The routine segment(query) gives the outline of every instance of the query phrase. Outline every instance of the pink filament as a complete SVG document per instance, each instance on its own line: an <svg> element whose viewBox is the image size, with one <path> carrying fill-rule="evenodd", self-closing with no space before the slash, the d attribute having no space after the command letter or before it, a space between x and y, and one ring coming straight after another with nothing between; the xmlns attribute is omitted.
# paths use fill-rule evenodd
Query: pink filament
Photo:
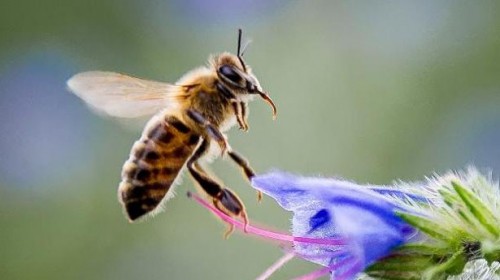
<svg viewBox="0 0 500 280"><path fill-rule="evenodd" d="M192 198L196 202L210 211L226 222L245 232L260 236L267 238L281 241L292 242L298 242L315 244L330 245L344 245L346 242L342 238L332 239L312 238L304 237L296 237L286 234L271 231L263 229L250 225L245 225L244 223L229 216L216 208L197 195L192 193L188 192L188 197Z"/></svg>
<svg viewBox="0 0 500 280"><path fill-rule="evenodd" d="M313 280L323 276L327 274L331 271L334 271L335 269L348 263L353 259L351 258L347 258L331 266L322 268L305 275L299 277L294 279L295 280ZM338 279L342 279L340 278L335 278Z"/></svg>
<svg viewBox="0 0 500 280"><path fill-rule="evenodd" d="M285 264L289 261L295 256L294 253L289 252L284 255L279 259L271 266L259 276L256 280L264 280L268 279L268 278Z"/></svg>
<svg viewBox="0 0 500 280"><path fill-rule="evenodd" d="M319 269L305 275L296 278L293 280L313 280L321 277L327 274L331 271L331 268L329 267L324 267L320 269Z"/></svg>

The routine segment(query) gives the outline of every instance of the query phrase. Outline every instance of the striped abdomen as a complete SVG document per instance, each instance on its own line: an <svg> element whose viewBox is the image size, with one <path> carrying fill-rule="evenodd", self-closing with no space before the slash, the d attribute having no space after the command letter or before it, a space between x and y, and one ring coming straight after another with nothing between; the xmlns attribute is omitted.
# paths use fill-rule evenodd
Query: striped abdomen
<svg viewBox="0 0 500 280"><path fill-rule="evenodd" d="M182 168L195 149L200 137L178 119L173 116L167 115L167 116L151 120L144 131L141 139L135 142L132 148L130 156L123 166L122 175L122 181L119 186L119 198L123 205L128 216L131 221L135 220L157 208L162 200L168 198L167 194Z"/></svg>

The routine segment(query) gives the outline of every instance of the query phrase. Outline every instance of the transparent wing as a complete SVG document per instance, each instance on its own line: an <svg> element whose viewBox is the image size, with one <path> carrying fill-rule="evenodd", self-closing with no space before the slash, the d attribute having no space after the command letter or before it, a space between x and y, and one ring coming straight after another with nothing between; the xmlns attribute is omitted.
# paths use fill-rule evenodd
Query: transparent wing
<svg viewBox="0 0 500 280"><path fill-rule="evenodd" d="M162 109L171 107L176 105L179 98L186 95L183 87L159 82L141 79L113 72L93 71L77 74L68 80L67 84L70 90L82 99L94 109L98 111L114 117L127 118L133 118L152 115Z"/></svg>

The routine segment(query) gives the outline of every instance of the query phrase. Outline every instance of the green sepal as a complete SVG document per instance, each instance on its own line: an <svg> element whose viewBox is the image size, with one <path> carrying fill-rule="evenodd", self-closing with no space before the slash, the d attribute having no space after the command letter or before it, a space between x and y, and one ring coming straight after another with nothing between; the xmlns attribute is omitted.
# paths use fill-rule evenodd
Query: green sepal
<svg viewBox="0 0 500 280"><path fill-rule="evenodd" d="M367 275L374 279L389 280L420 280L421 278L421 274L413 272L403 271L374 271L367 273Z"/></svg>
<svg viewBox="0 0 500 280"><path fill-rule="evenodd" d="M408 223L421 231L438 240L444 241L449 243L453 243L452 234L441 226L441 225L420 216L415 215L407 213L396 211L396 214Z"/></svg>
<svg viewBox="0 0 500 280"><path fill-rule="evenodd" d="M432 258L428 256L408 255L401 255L396 253L391 255L376 262L363 271L372 278L381 279L401 280L404 279L420 279L423 271L428 267L433 264Z"/></svg>
<svg viewBox="0 0 500 280"><path fill-rule="evenodd" d="M473 226L475 226L474 222L470 219L472 218L465 207L464 208L463 203L459 196L455 193L451 193L450 191L446 190L438 190L439 193L443 199L443 200L447 206L453 209L459 214L461 218L469 224ZM463 211L466 210L465 212Z"/></svg>
<svg viewBox="0 0 500 280"><path fill-rule="evenodd" d="M404 255L394 254L386 258L380 260L376 262L366 269L365 271L422 271L430 265L434 264L431 257L427 256L415 255Z"/></svg>
<svg viewBox="0 0 500 280"><path fill-rule="evenodd" d="M498 242L498 244L493 243L493 242L486 241L481 244L481 248L483 253L483 257L488 263L490 265L494 262L500 262L500 242ZM500 274L500 269L499 272Z"/></svg>
<svg viewBox="0 0 500 280"><path fill-rule="evenodd" d="M465 188L454 181L451 181L452 185L454 189L468 208L469 210L481 224L487 230L491 233L497 238L500 234L500 226L496 224L496 218L484 204L479 200L475 194Z"/></svg>
<svg viewBox="0 0 500 280"><path fill-rule="evenodd" d="M409 243L398 247L395 251L395 253L408 254L415 254L431 256L440 255L444 255L448 253L449 251L449 247L436 244L431 244L413 243Z"/></svg>

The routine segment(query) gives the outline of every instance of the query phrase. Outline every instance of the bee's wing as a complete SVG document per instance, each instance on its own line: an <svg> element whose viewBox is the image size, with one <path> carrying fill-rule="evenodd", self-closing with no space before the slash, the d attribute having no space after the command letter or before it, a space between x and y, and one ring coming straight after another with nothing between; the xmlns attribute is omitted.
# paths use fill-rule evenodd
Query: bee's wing
<svg viewBox="0 0 500 280"><path fill-rule="evenodd" d="M145 80L113 72L91 71L77 74L68 80L67 84L70 90L82 99L93 108L110 116L125 118L133 118L152 115L162 109L177 105L179 98L187 95L183 87L154 81Z"/></svg>

